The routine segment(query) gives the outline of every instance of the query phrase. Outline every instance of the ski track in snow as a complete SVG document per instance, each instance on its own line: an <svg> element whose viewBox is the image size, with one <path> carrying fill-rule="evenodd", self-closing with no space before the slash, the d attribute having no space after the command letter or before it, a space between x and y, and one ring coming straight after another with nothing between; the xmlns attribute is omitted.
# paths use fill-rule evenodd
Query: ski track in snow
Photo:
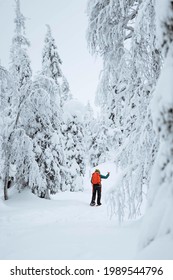
<svg viewBox="0 0 173 280"><path fill-rule="evenodd" d="M52 197L52 200L39 199L28 191L23 191L22 193L14 195L13 199L0 203L0 212L1 210L0 223L1 227L0 234L0 259L90 259L133 259L136 253L136 244L137 236L136 223L122 226L120 227L115 220L110 220L107 214L107 206L102 198L103 205L100 207L90 207L89 204L91 197L90 189L86 191L77 193L71 193L67 192L58 194Z"/></svg>

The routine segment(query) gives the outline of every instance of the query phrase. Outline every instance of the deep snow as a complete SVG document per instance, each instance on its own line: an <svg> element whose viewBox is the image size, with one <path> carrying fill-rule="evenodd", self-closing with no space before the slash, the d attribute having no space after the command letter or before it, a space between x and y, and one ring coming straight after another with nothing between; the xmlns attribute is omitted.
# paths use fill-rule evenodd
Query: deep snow
<svg viewBox="0 0 173 280"><path fill-rule="evenodd" d="M138 236L141 220L131 222L127 222L120 226L115 218L110 220L108 215L107 206L105 202L105 196L116 180L116 170L114 164L102 164L100 168L103 174L110 170L111 174L110 179L103 180L102 207L89 207L91 196L91 186L89 180L90 173L88 170L84 185L85 189L84 192L67 192L59 193L50 200L41 199L35 196L26 190L19 194L11 190L9 200L5 202L1 199L0 204L0 258L5 260L10 259L68 259L73 260L77 259L81 260L88 259L131 259L142 258L155 259L160 255L160 259L165 258L173 259L172 241L168 240L160 246L159 241L156 245L152 244L152 251L148 248L139 254L137 251L138 247ZM169 251L165 252L165 244L169 245Z"/></svg>

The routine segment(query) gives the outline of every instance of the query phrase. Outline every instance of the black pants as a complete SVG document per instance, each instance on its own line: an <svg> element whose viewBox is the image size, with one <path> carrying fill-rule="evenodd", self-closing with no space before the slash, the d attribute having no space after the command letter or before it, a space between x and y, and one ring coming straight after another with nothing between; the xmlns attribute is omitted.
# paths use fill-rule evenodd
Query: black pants
<svg viewBox="0 0 173 280"><path fill-rule="evenodd" d="M100 204L101 203L100 199L101 201L101 185L93 185L93 187L92 198L91 203L95 203L96 195L97 193L97 204Z"/></svg>

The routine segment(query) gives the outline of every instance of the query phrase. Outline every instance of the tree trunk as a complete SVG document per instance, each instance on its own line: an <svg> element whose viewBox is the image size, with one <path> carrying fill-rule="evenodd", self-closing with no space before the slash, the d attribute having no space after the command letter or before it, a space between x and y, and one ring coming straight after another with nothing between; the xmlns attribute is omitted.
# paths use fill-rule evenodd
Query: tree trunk
<svg viewBox="0 0 173 280"><path fill-rule="evenodd" d="M4 200L8 200L8 190L7 192L8 187L7 189L9 178L9 165L7 162L6 172L4 182Z"/></svg>

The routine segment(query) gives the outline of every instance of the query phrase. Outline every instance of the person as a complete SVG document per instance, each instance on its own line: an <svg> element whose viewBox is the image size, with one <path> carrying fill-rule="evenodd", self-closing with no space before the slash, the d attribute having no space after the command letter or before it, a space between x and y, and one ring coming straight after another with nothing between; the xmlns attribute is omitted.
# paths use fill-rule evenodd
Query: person
<svg viewBox="0 0 173 280"><path fill-rule="evenodd" d="M93 206L95 205L96 193L97 195L97 206L100 206L101 204L101 179L107 179L109 177L110 173L109 171L106 176L105 176L101 174L100 175L100 170L98 169L96 169L94 173L93 173L91 178L92 190L92 197L90 205Z"/></svg>

